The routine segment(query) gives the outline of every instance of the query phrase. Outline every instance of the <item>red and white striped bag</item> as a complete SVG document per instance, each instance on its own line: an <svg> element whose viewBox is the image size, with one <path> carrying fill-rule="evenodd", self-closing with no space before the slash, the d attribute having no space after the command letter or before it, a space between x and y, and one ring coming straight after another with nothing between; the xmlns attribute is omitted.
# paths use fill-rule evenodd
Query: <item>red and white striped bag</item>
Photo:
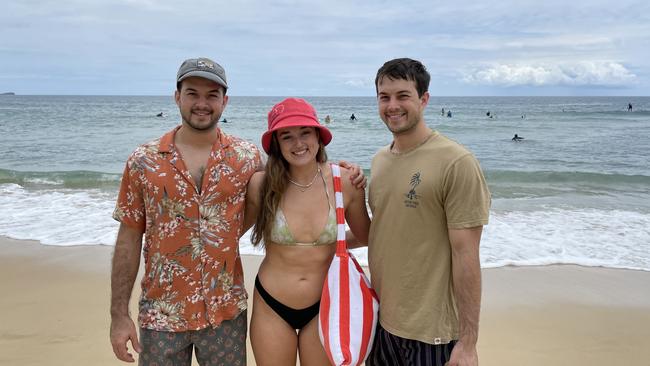
<svg viewBox="0 0 650 366"><path fill-rule="evenodd" d="M337 238L337 248L324 283L321 299L319 318L319 332L321 341L332 365L360 365L365 361L372 346L377 322L379 305L377 296L361 267L353 256L348 250L345 238L345 219L341 184L340 169L338 165L332 164L338 229Z"/></svg>

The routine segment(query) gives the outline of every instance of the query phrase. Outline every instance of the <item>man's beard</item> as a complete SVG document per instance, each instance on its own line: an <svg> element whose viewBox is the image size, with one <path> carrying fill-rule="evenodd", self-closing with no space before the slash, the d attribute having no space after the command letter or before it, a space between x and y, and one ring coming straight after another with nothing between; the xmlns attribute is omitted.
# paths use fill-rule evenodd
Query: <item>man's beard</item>
<svg viewBox="0 0 650 366"><path fill-rule="evenodd" d="M217 124L220 118L220 115L214 116L214 118L211 118L210 123L204 126L198 125L191 120L192 112L190 112L189 118L184 117L183 115L183 120L188 126L197 131L205 131L213 129Z"/></svg>
<svg viewBox="0 0 650 366"><path fill-rule="evenodd" d="M391 133L398 135L403 134L409 132L414 129L417 125L419 121L418 120L412 121L414 120L407 120L408 124L401 126L395 128L391 127L390 123L384 121L385 124Z"/></svg>

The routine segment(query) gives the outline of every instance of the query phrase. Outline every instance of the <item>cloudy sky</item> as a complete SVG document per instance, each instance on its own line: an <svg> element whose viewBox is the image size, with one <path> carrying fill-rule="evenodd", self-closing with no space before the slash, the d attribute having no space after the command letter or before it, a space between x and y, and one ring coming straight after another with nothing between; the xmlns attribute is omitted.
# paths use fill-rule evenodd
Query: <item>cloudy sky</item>
<svg viewBox="0 0 650 366"><path fill-rule="evenodd" d="M169 95L175 86L175 74L182 59L205 55L222 64L227 72L231 95L374 96L374 75L386 59L409 57L421 60L432 74L431 95L650 95L650 2L621 0L452 1L318 0L312 1L272 0L183 0L5 0L0 17L0 92L11 91L22 94Z"/></svg>

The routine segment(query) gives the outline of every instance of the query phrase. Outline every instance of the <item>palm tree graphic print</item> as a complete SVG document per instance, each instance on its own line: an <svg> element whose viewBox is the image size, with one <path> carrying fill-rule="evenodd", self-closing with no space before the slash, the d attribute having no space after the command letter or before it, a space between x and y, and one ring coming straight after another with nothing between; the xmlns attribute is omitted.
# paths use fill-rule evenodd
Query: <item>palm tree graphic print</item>
<svg viewBox="0 0 650 366"><path fill-rule="evenodd" d="M409 184L410 184L411 188L406 196L410 200L415 200L419 198L415 190L416 187L421 183L420 172L417 172L412 176Z"/></svg>

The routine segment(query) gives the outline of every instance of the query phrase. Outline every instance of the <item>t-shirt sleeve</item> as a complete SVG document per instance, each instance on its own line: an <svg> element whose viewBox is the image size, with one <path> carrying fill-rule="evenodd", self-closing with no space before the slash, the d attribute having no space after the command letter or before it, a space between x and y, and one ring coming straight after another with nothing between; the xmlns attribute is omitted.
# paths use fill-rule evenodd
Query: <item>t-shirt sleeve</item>
<svg viewBox="0 0 650 366"><path fill-rule="evenodd" d="M445 190L445 199L444 204L447 220L447 226L451 229L462 229L476 227L488 224L491 196L483 174L479 164L475 157L471 154L467 154L456 160L450 167L446 175L444 184Z"/></svg>
<svg viewBox="0 0 650 366"><path fill-rule="evenodd" d="M146 218L145 215L145 208L143 188L140 175L142 169L138 169L133 154L127 161L121 181L120 189L113 214L113 218L118 221L131 227L144 231Z"/></svg>

